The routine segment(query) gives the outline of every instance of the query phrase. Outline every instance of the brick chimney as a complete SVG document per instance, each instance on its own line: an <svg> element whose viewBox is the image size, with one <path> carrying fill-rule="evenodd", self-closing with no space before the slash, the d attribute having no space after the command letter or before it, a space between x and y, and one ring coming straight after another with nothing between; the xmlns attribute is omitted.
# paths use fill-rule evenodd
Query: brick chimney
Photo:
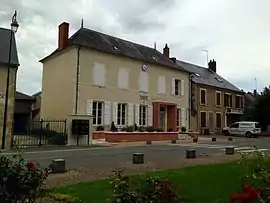
<svg viewBox="0 0 270 203"><path fill-rule="evenodd" d="M59 29L58 44L58 49L63 49L67 47L68 40L69 34L69 23L65 22L61 23L58 27Z"/></svg>
<svg viewBox="0 0 270 203"><path fill-rule="evenodd" d="M170 49L167 44L166 42L164 49L163 47L163 55L168 56L166 57L170 58Z"/></svg>
<svg viewBox="0 0 270 203"><path fill-rule="evenodd" d="M214 72L216 72L216 61L213 59L214 60L210 60L208 64L208 68Z"/></svg>

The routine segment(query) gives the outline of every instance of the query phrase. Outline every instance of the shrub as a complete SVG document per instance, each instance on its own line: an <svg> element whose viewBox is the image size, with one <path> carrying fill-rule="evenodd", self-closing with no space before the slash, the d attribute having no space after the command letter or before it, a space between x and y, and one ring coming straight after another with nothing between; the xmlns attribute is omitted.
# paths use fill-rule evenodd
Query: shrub
<svg viewBox="0 0 270 203"><path fill-rule="evenodd" d="M161 128L156 128L156 131L159 132L163 132L165 131Z"/></svg>
<svg viewBox="0 0 270 203"><path fill-rule="evenodd" d="M144 129L148 132L154 132L155 129L151 126L148 126Z"/></svg>
<svg viewBox="0 0 270 203"><path fill-rule="evenodd" d="M113 198L111 199L111 203L149 203L147 202L156 203L177 203L181 202L179 197L173 189L173 184L171 181L158 178L154 177L142 178L138 183L138 188L133 188L130 182L129 176L124 175L123 170L117 170L119 171L114 171L115 175L113 180L111 184L113 188Z"/></svg>
<svg viewBox="0 0 270 203"><path fill-rule="evenodd" d="M102 125L96 127L98 128L95 130L100 131L104 131L104 126L100 126Z"/></svg>
<svg viewBox="0 0 270 203"><path fill-rule="evenodd" d="M118 130L116 126L115 125L114 121L112 121L111 126L111 130L112 132L116 132Z"/></svg>
<svg viewBox="0 0 270 203"><path fill-rule="evenodd" d="M186 132L186 127L181 127L181 132Z"/></svg>
<svg viewBox="0 0 270 203"><path fill-rule="evenodd" d="M134 130L134 126L131 125L126 127L126 132L133 132Z"/></svg>
<svg viewBox="0 0 270 203"><path fill-rule="evenodd" d="M48 169L43 170L39 165L33 162L25 162L23 158L20 155L18 159L15 163L9 158L1 155L0 160L0 203L33 203L43 192L44 181L45 181L48 175L49 171Z"/></svg>
<svg viewBox="0 0 270 203"><path fill-rule="evenodd" d="M145 132L146 130L144 126L139 126L138 131L141 132Z"/></svg>
<svg viewBox="0 0 270 203"><path fill-rule="evenodd" d="M138 131L138 127L136 123L134 123L134 131Z"/></svg>
<svg viewBox="0 0 270 203"><path fill-rule="evenodd" d="M52 137L48 138L48 144L55 145L66 145L67 143L67 138L68 140L67 135L68 134L61 133L56 134L54 137Z"/></svg>

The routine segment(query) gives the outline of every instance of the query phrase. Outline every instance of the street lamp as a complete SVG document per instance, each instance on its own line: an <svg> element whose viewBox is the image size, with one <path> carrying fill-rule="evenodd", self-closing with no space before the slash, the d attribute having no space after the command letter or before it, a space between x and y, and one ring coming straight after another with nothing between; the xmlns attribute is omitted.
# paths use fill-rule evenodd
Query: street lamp
<svg viewBox="0 0 270 203"><path fill-rule="evenodd" d="M5 149L6 136L7 122L8 107L9 93L10 74L11 68L11 61L12 43L13 35L17 32L19 25L17 21L17 12L15 11L13 16L12 17L11 26L10 37L9 46L8 71L6 81L6 89L5 96L4 113L3 124L2 141L2 149Z"/></svg>

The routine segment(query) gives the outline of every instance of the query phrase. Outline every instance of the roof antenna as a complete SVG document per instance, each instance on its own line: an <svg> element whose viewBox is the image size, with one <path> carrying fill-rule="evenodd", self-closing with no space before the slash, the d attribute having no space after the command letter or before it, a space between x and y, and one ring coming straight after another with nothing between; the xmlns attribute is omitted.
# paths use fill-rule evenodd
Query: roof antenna
<svg viewBox="0 0 270 203"><path fill-rule="evenodd" d="M154 48L156 51L156 41L154 44Z"/></svg>
<svg viewBox="0 0 270 203"><path fill-rule="evenodd" d="M83 19L82 17L81 24L81 28L83 28Z"/></svg>

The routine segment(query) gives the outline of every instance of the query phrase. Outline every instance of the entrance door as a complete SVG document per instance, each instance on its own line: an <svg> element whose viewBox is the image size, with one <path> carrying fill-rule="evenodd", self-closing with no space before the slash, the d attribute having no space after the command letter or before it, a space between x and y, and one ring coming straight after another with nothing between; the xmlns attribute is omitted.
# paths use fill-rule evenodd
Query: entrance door
<svg viewBox="0 0 270 203"><path fill-rule="evenodd" d="M165 107L161 107L160 110L160 116L159 127L165 131L165 122L166 108Z"/></svg>

